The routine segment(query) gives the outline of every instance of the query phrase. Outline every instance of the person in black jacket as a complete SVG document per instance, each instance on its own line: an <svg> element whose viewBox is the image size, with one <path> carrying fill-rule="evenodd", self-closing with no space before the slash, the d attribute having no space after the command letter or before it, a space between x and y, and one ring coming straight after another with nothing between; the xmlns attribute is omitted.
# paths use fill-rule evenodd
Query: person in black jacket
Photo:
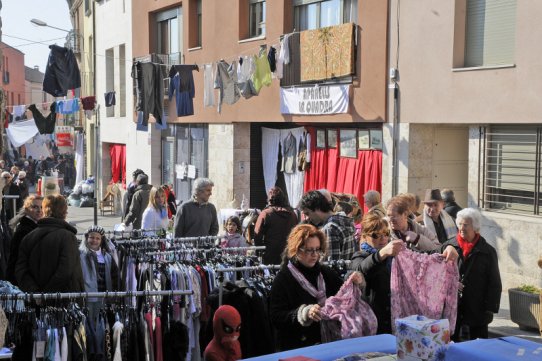
<svg viewBox="0 0 542 361"><path fill-rule="evenodd" d="M445 203L444 205L444 209L455 221L457 213L461 210L462 210L462 207L457 204L455 200L455 196L453 190L449 189L444 189L441 191L441 195Z"/></svg>
<svg viewBox="0 0 542 361"><path fill-rule="evenodd" d="M5 171L0 174L4 181L4 185L2 191L3 196L19 196L15 201L15 205L12 199L3 198L2 203L6 216L6 218L9 222L15 215L22 205L22 201L19 187L13 181L13 176L9 172Z"/></svg>
<svg viewBox="0 0 542 361"><path fill-rule="evenodd" d="M23 238L37 227L37 221L43 217L42 204L43 199L41 196L31 195L25 199L23 206L17 216L13 218L9 224L14 231L10 246L10 251L6 273L6 278L14 285L18 285L15 275L15 266L18 258L19 248Z"/></svg>
<svg viewBox="0 0 542 361"><path fill-rule="evenodd" d="M289 205L286 196L280 187L272 187L268 193L268 205L259 215L254 228L254 240L256 246L265 246L266 248L263 254L263 262L266 264L281 264L281 255L286 245L286 241L289 233L298 222L297 216Z"/></svg>
<svg viewBox="0 0 542 361"><path fill-rule="evenodd" d="M287 350L314 345L321 342L321 306L325 304L325 299L334 295L338 292L343 282L337 273L330 268L320 263L327 247L327 241L324 233L313 226L308 224L302 224L295 227L291 232L285 249L281 268L274 280L271 291L270 300L270 320L278 332L278 346L280 350ZM363 277L359 274L352 281L357 284L363 283ZM322 281L325 288L325 294L322 289Z"/></svg>
<svg viewBox="0 0 542 361"><path fill-rule="evenodd" d="M461 282L456 327L453 338L459 342L462 338L463 325L469 332L466 338L472 340L479 338L488 338L488 325L492 322L494 313L498 313L500 306L500 301L502 286L496 250L480 235L481 216L480 212L472 208L465 208L457 213L456 223L459 229L456 241L460 250L459 269Z"/></svg>
<svg viewBox="0 0 542 361"><path fill-rule="evenodd" d="M65 220L67 213L67 204L65 198L61 195L48 195L43 202L43 211L45 218L40 219L37 223L37 228L24 237L19 249L19 254L15 269L15 275L20 289L25 292L84 292L84 286L77 239L77 229L69 224Z"/></svg>
<svg viewBox="0 0 542 361"><path fill-rule="evenodd" d="M402 248L403 241L399 239L390 242L390 229L387 221L375 212L371 212L364 215L362 222L361 247L353 256L349 269L361 272L365 276L366 284L364 292L369 304L373 310L377 318L378 323L377 334L381 334L392 333L391 314L391 292L390 288L391 266L392 257L396 256Z"/></svg>

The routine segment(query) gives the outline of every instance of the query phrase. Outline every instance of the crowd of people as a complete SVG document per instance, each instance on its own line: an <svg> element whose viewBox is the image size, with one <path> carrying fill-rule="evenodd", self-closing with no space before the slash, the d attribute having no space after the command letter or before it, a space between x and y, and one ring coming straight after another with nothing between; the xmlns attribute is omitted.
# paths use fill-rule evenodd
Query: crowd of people
<svg viewBox="0 0 542 361"><path fill-rule="evenodd" d="M400 194L389 199L384 207L377 191L371 190L364 195L366 214L354 198L346 201L325 190L308 191L302 197L297 208L291 207L285 194L278 186L268 191L268 203L256 218L253 238L245 238L244 227L238 216L228 216L223 225L224 232L216 245L223 248L262 245L267 248L261 255L264 263L280 265L280 270L274 279L270 294L269 317L277 331L279 348L285 350L322 343L323 308L327 299L336 295L346 281L325 263L331 261L349 261L347 277L358 287L377 320L376 333L393 333L390 279L393 259L406 249L419 253L440 254L445 261L457 263L460 277L455 340L488 337L488 325L499 308L502 289L496 251L480 234L481 214L473 208L461 209L455 202L452 190L429 189L422 200L412 194ZM50 195L44 198L29 194L9 224L14 230L6 278L25 292L110 291L119 290L119 273L115 258L103 228L93 225L86 232L82 243L78 246L75 228L66 222L67 204L63 195ZM128 188L123 219L126 226L157 233L169 229L177 237L217 236L220 228L215 206L209 202L215 184L208 178L198 178L193 183L192 197L177 206L172 188L167 185L156 187L149 184L147 174L137 169ZM16 174L4 172L6 194L10 194ZM88 300L90 317L99 313L102 301ZM421 202L424 208L418 213Z"/></svg>

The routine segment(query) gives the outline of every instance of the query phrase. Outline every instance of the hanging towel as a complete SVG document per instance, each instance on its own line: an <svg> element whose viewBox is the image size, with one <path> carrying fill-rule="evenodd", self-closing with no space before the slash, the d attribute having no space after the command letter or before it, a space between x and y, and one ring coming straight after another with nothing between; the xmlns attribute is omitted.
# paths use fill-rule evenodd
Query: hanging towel
<svg viewBox="0 0 542 361"><path fill-rule="evenodd" d="M50 114L45 118L40 111L36 107L34 103L27 108L32 112L35 122L40 134L52 134L54 131L56 123L56 102L52 102L50 106Z"/></svg>
<svg viewBox="0 0 542 361"><path fill-rule="evenodd" d="M114 91L110 92L108 92L104 94L105 100L105 105L106 107L110 107L116 105L116 100L115 96L116 92Z"/></svg>
<svg viewBox="0 0 542 361"><path fill-rule="evenodd" d="M38 129L34 120L34 119L24 121L12 123L6 130L7 135L14 147L19 147L23 145L31 139L38 133Z"/></svg>
<svg viewBox="0 0 542 361"><path fill-rule="evenodd" d="M213 64L206 64L203 66L204 80L204 107L211 107L215 106L215 99L213 81L214 78L213 73Z"/></svg>

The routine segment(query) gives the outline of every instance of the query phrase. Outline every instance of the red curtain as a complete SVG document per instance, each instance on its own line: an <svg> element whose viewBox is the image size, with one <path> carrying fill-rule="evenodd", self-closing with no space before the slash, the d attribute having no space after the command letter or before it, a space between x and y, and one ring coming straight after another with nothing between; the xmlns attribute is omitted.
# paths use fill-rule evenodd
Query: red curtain
<svg viewBox="0 0 542 361"><path fill-rule="evenodd" d="M363 205L363 194L369 190L376 190L381 193L382 183L382 152L378 150L358 150L358 154L357 158L347 158L339 156L339 148L320 149L316 149L316 130L310 127L309 131L311 135L311 164L305 175L304 191L306 191L325 188L332 192L337 192L354 194Z"/></svg>
<svg viewBox="0 0 542 361"><path fill-rule="evenodd" d="M126 145L120 144L110 144L109 149L110 156L111 162L111 170L112 178L109 184L121 182L123 185L126 184Z"/></svg>

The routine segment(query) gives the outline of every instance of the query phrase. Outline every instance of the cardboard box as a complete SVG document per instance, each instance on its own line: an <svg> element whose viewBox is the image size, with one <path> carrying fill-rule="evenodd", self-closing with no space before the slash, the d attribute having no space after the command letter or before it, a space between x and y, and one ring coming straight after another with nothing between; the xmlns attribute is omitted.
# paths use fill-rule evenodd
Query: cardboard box
<svg viewBox="0 0 542 361"><path fill-rule="evenodd" d="M422 316L415 315L396 320L397 360L416 361L443 361L450 338L450 333L449 322L447 319L435 320Z"/></svg>

